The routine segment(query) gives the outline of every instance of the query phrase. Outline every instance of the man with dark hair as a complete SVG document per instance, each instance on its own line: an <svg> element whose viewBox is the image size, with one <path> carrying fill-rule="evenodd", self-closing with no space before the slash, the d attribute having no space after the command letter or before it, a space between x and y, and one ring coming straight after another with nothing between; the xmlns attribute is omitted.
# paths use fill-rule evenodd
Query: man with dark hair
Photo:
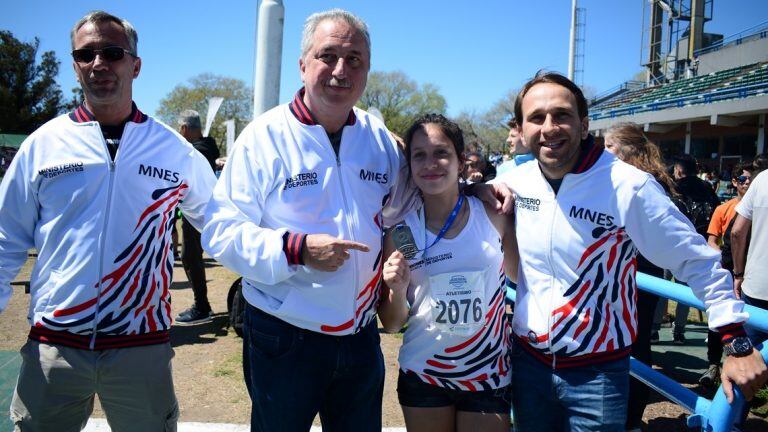
<svg viewBox="0 0 768 432"><path fill-rule="evenodd" d="M624 431L629 381L629 351L636 332L635 271L638 251L651 261L672 269L676 276L689 282L695 294L708 305L709 327L719 330L727 346L738 339L724 365L722 376L727 399L732 400L732 383L738 384L749 399L768 377L760 352L742 344L743 325L748 315L742 311L744 304L732 295L730 274L718 266L719 257L692 228L651 175L624 163L595 143L588 131L589 121L586 101L579 87L560 74L545 73L524 84L514 107L523 137L537 161L523 165L502 177L516 193L516 228L521 264L513 324L513 405L516 431L592 430L597 431Z"/></svg>
<svg viewBox="0 0 768 432"><path fill-rule="evenodd" d="M136 31L127 21L98 10L83 17L72 29L73 66L84 93L84 103L74 111L47 122L24 141L0 187L0 311L6 306L11 292L10 283L27 259L27 250L34 247L39 255L30 277L29 339L21 350L22 364L10 411L17 431L72 431L84 428L92 411L96 393L113 432L175 430L178 413L171 372L172 349L170 345L172 256L169 247L174 214L179 206L193 225L202 228L204 210L216 180L204 158L176 132L139 111L132 101L132 83L141 70Z"/></svg>
<svg viewBox="0 0 768 432"><path fill-rule="evenodd" d="M761 172L768 168L768 153L764 153L757 155L754 159L752 163L753 169L753 174L755 177Z"/></svg>
<svg viewBox="0 0 768 432"><path fill-rule="evenodd" d="M186 325L211 321L211 308L207 295L207 285L204 261L199 231L182 214L182 240L181 261L194 294L194 302L192 306L179 314L176 318L177 325ZM197 111L191 110L184 110L178 118L179 132L194 148L204 156L209 163L214 173L216 168L216 159L221 155L213 137L203 137L200 117Z"/></svg>
<svg viewBox="0 0 768 432"><path fill-rule="evenodd" d="M673 167L673 176L676 182L676 191L681 195L686 215L699 235L706 240L707 232L713 212L720 203L719 199L710 185L705 181L697 177L697 161L693 156L685 154L675 157ZM675 318L673 325L673 343L679 345L686 344L685 331L690 307L678 302L676 307ZM659 304L666 308L667 301L663 301ZM685 283L685 280L679 280L678 283Z"/></svg>

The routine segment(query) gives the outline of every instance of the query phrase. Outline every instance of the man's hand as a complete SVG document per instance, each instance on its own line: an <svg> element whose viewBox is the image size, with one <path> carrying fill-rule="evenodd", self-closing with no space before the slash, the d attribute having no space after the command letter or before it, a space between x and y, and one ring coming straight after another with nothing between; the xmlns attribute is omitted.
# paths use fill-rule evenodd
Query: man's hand
<svg viewBox="0 0 768 432"><path fill-rule="evenodd" d="M737 299L742 299L742 291L741 286L743 282L743 277L735 277L733 278L734 282L733 291Z"/></svg>
<svg viewBox="0 0 768 432"><path fill-rule="evenodd" d="M410 280L410 271L408 263L401 251L395 250L390 256L384 264L382 272L382 276L383 280L392 293L396 295L402 295L408 287Z"/></svg>
<svg viewBox="0 0 768 432"><path fill-rule="evenodd" d="M729 403L733 403L733 384L737 384L745 396L746 400L751 400L755 393L760 390L768 379L768 370L760 352L754 348L752 353L742 357L728 356L725 361L721 373L721 380L724 392Z"/></svg>
<svg viewBox="0 0 768 432"><path fill-rule="evenodd" d="M477 198L495 208L499 214L504 214L509 215L513 213L514 199L514 195L511 189L505 184L500 182L498 183L473 185Z"/></svg>
<svg viewBox="0 0 768 432"><path fill-rule="evenodd" d="M308 234L305 240L305 246L302 250L302 256L304 264L318 270L331 272L339 269L350 256L349 250L351 249L366 252L370 250L368 246L364 244L352 241L339 239L335 237L325 234Z"/></svg>

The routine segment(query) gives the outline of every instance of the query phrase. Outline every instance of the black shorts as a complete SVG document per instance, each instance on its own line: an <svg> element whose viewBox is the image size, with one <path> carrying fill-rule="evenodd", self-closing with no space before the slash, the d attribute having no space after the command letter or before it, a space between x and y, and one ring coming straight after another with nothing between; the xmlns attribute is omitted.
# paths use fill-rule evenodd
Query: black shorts
<svg viewBox="0 0 768 432"><path fill-rule="evenodd" d="M511 386L493 390L479 391L467 391L448 389L423 382L414 373L404 373L401 369L399 372L397 389L399 402L403 407L428 408L454 406L457 411L488 413L510 414L511 409Z"/></svg>

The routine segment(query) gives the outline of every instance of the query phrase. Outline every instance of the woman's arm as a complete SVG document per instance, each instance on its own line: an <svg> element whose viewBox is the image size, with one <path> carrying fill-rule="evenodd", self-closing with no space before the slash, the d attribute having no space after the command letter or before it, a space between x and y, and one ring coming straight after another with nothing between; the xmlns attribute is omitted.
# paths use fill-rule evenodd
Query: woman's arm
<svg viewBox="0 0 768 432"><path fill-rule="evenodd" d="M389 257L383 265L382 276L383 281L381 301L378 310L379 317L386 332L393 333L398 332L408 320L409 308L406 296L410 280L410 271L408 263L403 254L395 248L390 231L385 235L384 255Z"/></svg>

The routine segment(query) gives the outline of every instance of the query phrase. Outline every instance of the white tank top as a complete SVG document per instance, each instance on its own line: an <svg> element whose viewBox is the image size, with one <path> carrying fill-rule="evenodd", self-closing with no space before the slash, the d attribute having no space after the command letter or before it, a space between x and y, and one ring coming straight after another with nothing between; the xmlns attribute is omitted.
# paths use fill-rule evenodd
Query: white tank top
<svg viewBox="0 0 768 432"><path fill-rule="evenodd" d="M453 239L444 238L409 262L411 270L411 279L407 294L411 308L399 357L400 369L407 373L413 373L426 383L456 390L479 391L500 388L510 384L508 347L510 331L505 312L503 258L500 235L488 217L481 201L473 197L468 197L470 214L467 223L460 233ZM425 228L422 210L407 214L404 221L411 229L417 246L420 250L433 243L436 236Z"/></svg>

